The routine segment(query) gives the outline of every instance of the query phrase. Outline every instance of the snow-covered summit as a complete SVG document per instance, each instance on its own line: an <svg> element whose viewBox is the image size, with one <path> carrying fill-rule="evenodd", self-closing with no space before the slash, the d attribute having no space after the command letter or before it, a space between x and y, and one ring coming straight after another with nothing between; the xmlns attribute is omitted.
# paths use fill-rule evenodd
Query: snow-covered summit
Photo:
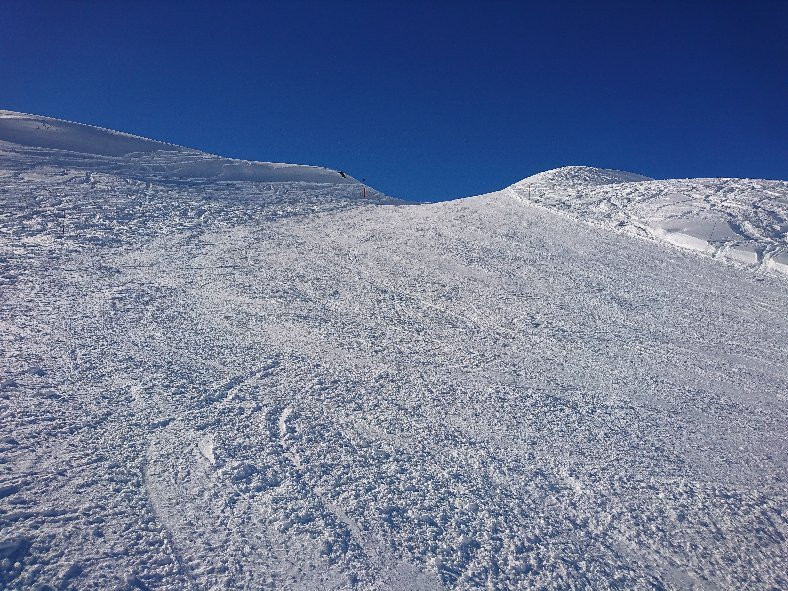
<svg viewBox="0 0 788 591"><path fill-rule="evenodd" d="M221 157L196 150L107 129L43 116L0 110L0 156L6 165L14 162L26 169L42 162L49 166L89 169L94 172L121 173L124 177L142 180L177 180L181 179L231 181L294 182L342 184L355 184L359 181L340 171L314 166L252 161Z"/></svg>
<svg viewBox="0 0 788 591"><path fill-rule="evenodd" d="M174 145L99 127L47 117L4 110L0 110L0 141L31 147L74 152L103 156L118 157L137 152L149 152L162 151L181 152L189 150Z"/></svg>
<svg viewBox="0 0 788 591"><path fill-rule="evenodd" d="M751 267L788 273L788 181L725 178L656 180L629 172L578 166L570 166L536 174L513 185L504 191L520 200L546 207L589 223L617 231L666 242L720 259Z"/></svg>
<svg viewBox="0 0 788 591"><path fill-rule="evenodd" d="M513 186L525 186L529 185L543 187L560 186L566 188L596 186L653 180L649 177L634 173L617 170L586 166L566 166L531 175Z"/></svg>

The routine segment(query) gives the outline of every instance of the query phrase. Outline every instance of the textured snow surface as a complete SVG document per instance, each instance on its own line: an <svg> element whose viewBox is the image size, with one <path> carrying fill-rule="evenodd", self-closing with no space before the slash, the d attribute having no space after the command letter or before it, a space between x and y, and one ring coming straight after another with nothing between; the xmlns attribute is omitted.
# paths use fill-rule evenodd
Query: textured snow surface
<svg viewBox="0 0 788 591"><path fill-rule="evenodd" d="M746 179L697 179L655 180L626 172L574 166L541 173L525 179L509 188L510 192L520 198L604 227L627 233L664 241L680 247L701 252L719 259L752 267L788 274L788 182Z"/></svg>
<svg viewBox="0 0 788 591"><path fill-rule="evenodd" d="M358 184L222 181L145 175L136 156L95 156L6 142L0 166L0 589L291 589L787 589L788 284L784 276L727 264L607 228L607 217L577 220L586 210L555 211L548 195L575 196L554 185L539 205L524 200L522 187L449 203L402 206L379 195L363 202ZM759 229L772 204L752 212L725 187L785 187L768 181L646 181L589 188L643 202L649 185L662 196L693 186L698 203L742 203L740 215Z"/></svg>
<svg viewBox="0 0 788 591"><path fill-rule="evenodd" d="M354 179L333 170L312 166L248 161L219 157L194 150L101 128L39 116L0 110L0 158L7 161L16 159L4 157L7 152L50 160L53 165L86 168L92 172L114 173L123 177L143 180L228 181L252 181L269 182L296 181L340 184L358 182Z"/></svg>

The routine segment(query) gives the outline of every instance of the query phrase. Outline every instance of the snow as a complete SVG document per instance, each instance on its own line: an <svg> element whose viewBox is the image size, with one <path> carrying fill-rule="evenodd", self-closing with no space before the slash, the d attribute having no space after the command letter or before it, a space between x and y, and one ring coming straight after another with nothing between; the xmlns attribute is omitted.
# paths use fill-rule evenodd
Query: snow
<svg viewBox="0 0 788 591"><path fill-rule="evenodd" d="M76 167L94 172L116 173L125 178L160 181L181 179L187 180L282 182L287 181L340 184L359 183L351 177L326 168L278 163L258 162L224 158L185 148L101 128L44 117L0 110L0 156L9 159L7 151L20 155L24 154L55 167ZM38 171L26 171L22 174L36 174ZM23 151L20 146L30 148Z"/></svg>
<svg viewBox="0 0 788 591"><path fill-rule="evenodd" d="M653 180L648 177L634 173L624 171L584 166L567 166L550 170L533 175L521 181L517 185L524 186L533 185L539 187L560 187L566 189L582 188L615 184Z"/></svg>
<svg viewBox="0 0 788 591"><path fill-rule="evenodd" d="M766 271L788 272L783 262L788 254L788 182L751 179L679 179L658 181L630 173L589 167L568 167L535 175L511 186L508 190L519 198L586 222L614 230L667 242L676 246L695 251L723 260Z"/></svg>
<svg viewBox="0 0 788 591"><path fill-rule="evenodd" d="M788 283L777 265L785 265L785 182L738 179L648 180L626 173L578 167L543 173L501 192L445 203L410 206L373 192L362 198L360 185L322 168L318 180L305 181L300 166L259 165L280 178L227 180L212 173L236 162L180 148L110 155L93 153L79 132L64 131L57 146L13 143L6 134L0 157L0 346L0 587L11 589L581 589L759 589L788 587L787 502ZM209 163L210 174L177 172L184 161ZM689 236L705 254L666 243Z"/></svg>
<svg viewBox="0 0 788 591"><path fill-rule="evenodd" d="M17 145L75 152L112 157L125 156L136 152L181 151L177 146L167 144L132 135L101 128L51 118L0 110L0 139Z"/></svg>

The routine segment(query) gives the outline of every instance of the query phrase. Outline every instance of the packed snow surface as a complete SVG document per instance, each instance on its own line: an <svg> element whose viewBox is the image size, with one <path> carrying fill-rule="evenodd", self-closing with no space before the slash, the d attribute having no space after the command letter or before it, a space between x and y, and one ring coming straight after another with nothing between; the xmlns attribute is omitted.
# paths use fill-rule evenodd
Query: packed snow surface
<svg viewBox="0 0 788 591"><path fill-rule="evenodd" d="M235 161L95 128L6 112L0 120L0 341L0 589L256 590L569 589L788 589L788 446L788 280L775 270L785 247L785 182L729 180L654 181L626 173L582 168L553 170L497 193L431 205L406 205L373 193L364 201L359 183L326 169ZM678 234L705 241L710 257L661 242ZM751 248L755 258L727 256L736 247Z"/></svg>

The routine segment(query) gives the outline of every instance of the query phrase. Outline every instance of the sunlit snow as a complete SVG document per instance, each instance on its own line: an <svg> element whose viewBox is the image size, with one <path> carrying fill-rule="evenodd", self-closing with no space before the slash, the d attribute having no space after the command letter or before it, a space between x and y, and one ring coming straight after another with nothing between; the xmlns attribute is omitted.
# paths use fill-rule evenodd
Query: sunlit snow
<svg viewBox="0 0 788 591"><path fill-rule="evenodd" d="M698 251L725 261L788 274L788 182L750 179L695 179L655 180L625 172L573 166L534 175L512 186L509 190L518 197L611 229L665 241L677 246Z"/></svg>
<svg viewBox="0 0 788 591"><path fill-rule="evenodd" d="M362 187L356 180L329 169L232 160L97 128L5 111L0 114L0 508L0 589L270 589L274 590L553 589L788 589L788 445L788 283L785 271L788 189L786 182L736 179L653 180L619 171L574 167L539 174L500 192L438 204L407 205Z"/></svg>

